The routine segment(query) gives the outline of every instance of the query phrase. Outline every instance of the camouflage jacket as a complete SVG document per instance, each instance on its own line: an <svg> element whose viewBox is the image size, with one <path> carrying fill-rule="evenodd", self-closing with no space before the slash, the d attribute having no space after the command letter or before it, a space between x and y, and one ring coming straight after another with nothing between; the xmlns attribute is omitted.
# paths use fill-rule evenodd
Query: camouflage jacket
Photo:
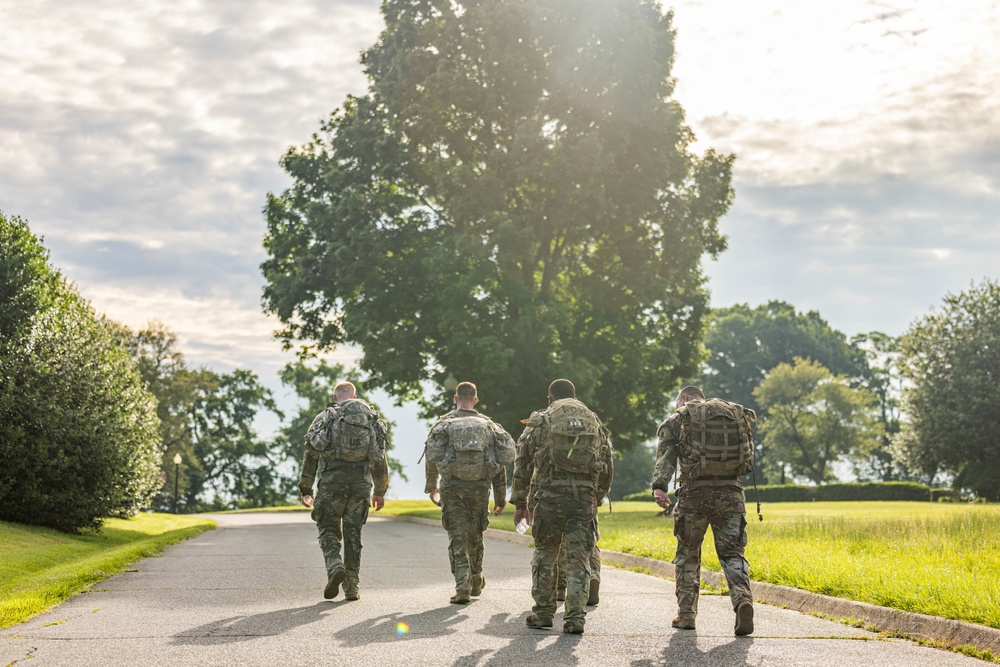
<svg viewBox="0 0 1000 667"><path fill-rule="evenodd" d="M667 492L669 484L677 466L678 455L678 447L680 439L680 417L678 413L674 413L659 425L657 432L658 444L656 454L656 461L651 486L653 490L660 490Z"/></svg>
<svg viewBox="0 0 1000 667"><path fill-rule="evenodd" d="M543 483L543 477L536 469L536 455L541 445L547 437L544 410L535 412L525 421L526 427L518 440L510 501L518 509L534 505L536 499L542 500L554 497L563 497L571 492L564 487L554 487ZM609 432L601 425L599 432L599 459L603 468L596 481L593 491L598 503L609 493L613 478L613 465L614 453Z"/></svg>
<svg viewBox="0 0 1000 667"><path fill-rule="evenodd" d="M442 450L448 437L443 425L445 420L455 417L461 417L474 416L481 417L492 425L501 428L487 416L475 410L467 410L457 409L444 414L430 429L425 447L425 493L429 494L436 488L442 488L451 483L462 485L467 483L458 481L450 482L443 480L439 483L440 473L437 466L437 462L426 456L426 452L431 448L432 440L437 440ZM502 467L488 482L492 487L494 500L500 506L506 504L507 478L506 467Z"/></svg>
<svg viewBox="0 0 1000 667"><path fill-rule="evenodd" d="M375 430L377 451L371 463L363 467L358 466L358 474L373 486L373 496L384 496L388 488L388 468L386 451L387 429L385 422L377 417L377 413L372 409L376 416ZM307 441L302 463L299 484L299 490L302 495L312 495L317 472L322 473L320 469L321 455L309 446ZM311 425L309 431L324 417L325 411L316 415ZM331 403L328 407L335 405Z"/></svg>

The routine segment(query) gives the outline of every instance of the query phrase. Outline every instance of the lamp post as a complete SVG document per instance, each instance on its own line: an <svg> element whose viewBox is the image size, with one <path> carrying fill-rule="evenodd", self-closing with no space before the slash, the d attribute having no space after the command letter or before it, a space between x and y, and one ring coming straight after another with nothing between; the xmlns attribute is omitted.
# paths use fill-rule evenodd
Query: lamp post
<svg viewBox="0 0 1000 667"><path fill-rule="evenodd" d="M179 477L179 468L182 461L182 458L179 452L173 456L173 462L175 465L175 482L173 506L173 513L177 515L178 507Z"/></svg>
<svg viewBox="0 0 1000 667"><path fill-rule="evenodd" d="M458 383L457 379L451 371L448 375L444 380L443 387L449 392L454 392L457 387Z"/></svg>

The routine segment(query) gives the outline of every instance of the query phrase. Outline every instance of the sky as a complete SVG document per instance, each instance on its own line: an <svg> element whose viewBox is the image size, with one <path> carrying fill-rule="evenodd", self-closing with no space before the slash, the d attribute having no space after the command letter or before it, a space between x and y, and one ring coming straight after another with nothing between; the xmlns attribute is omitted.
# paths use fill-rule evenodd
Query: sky
<svg viewBox="0 0 1000 667"><path fill-rule="evenodd" d="M5 31L0 50L0 211L23 217L51 252L52 261L102 313L135 328L157 319L175 332L188 362L226 372L238 367L254 370L289 412L296 404L276 379L279 368L292 359L271 336L278 323L260 310L264 197L291 184L277 163L289 146L305 144L324 117L367 85L357 55L376 40L382 24L375 0L212 0L89 0L0 0ZM698 140L694 149L736 154L734 204L720 224L730 248L705 266L714 307L783 299L803 311L817 310L831 325L849 335L876 330L898 336L945 297L1000 274L1000 11L994 0L845 0L835 3L792 3L781 0L689 0L663 4L674 11L676 95ZM411 481L394 483L389 498L419 497L423 477L417 463L427 425L417 421L413 406L392 407L388 397L375 397L396 425L396 447ZM347 347L329 357L350 364L359 353Z"/></svg>

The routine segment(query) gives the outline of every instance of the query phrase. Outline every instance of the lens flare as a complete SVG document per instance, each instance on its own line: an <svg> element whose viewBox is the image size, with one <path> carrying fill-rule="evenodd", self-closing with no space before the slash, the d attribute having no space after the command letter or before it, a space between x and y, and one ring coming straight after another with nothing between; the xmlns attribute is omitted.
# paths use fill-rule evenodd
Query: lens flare
<svg viewBox="0 0 1000 667"><path fill-rule="evenodd" d="M409 634L410 630L410 626L406 623L402 622L396 623L396 637L404 637Z"/></svg>

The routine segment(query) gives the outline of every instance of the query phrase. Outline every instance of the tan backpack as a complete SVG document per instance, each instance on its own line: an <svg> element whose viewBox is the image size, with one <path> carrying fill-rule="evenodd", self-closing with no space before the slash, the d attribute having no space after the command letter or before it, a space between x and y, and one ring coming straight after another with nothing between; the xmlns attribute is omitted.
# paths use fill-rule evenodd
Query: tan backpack
<svg viewBox="0 0 1000 667"><path fill-rule="evenodd" d="M310 446L321 454L324 460L332 462L340 461L354 463L364 462L370 460L376 448L375 426L378 419L377 413L362 399L349 399L328 407L320 421L313 426L307 434L306 439Z"/></svg>

